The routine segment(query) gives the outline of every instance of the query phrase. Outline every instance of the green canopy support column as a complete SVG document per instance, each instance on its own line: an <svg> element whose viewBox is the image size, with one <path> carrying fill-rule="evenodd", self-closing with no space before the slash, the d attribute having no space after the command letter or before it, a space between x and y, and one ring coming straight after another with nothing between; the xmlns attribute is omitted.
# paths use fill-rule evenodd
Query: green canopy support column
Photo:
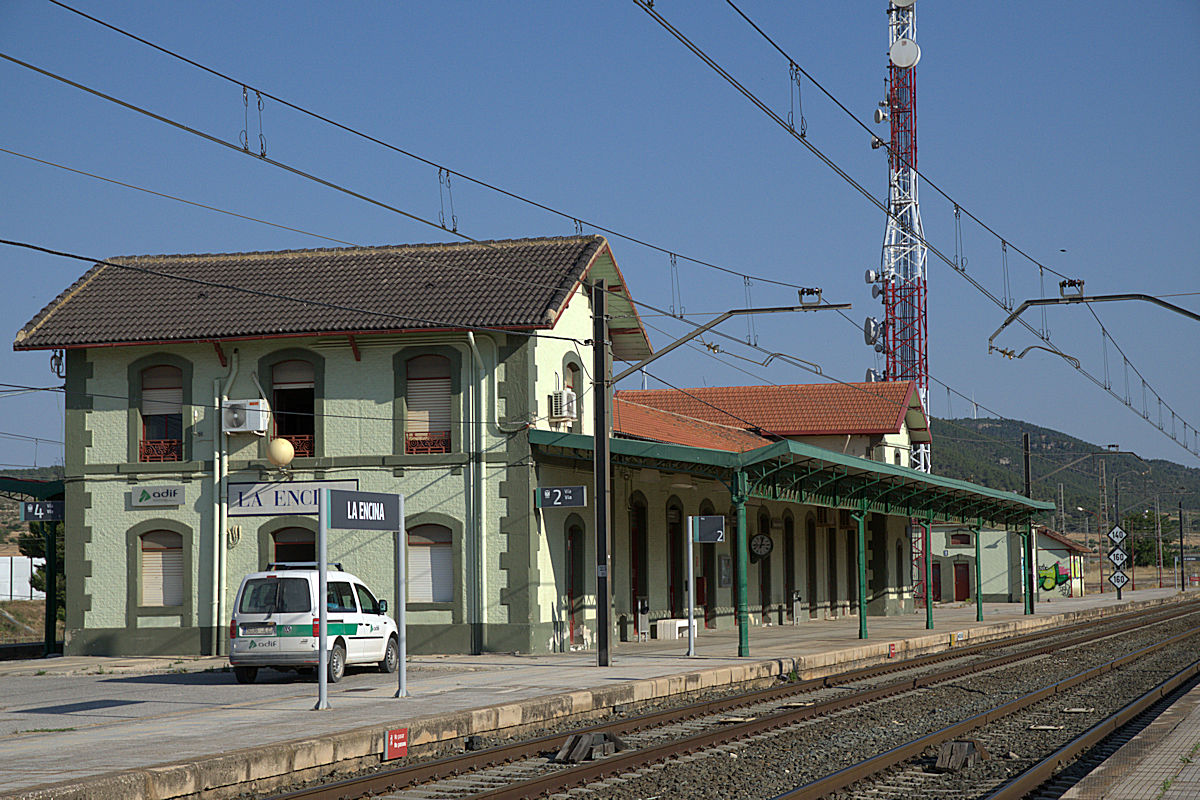
<svg viewBox="0 0 1200 800"><path fill-rule="evenodd" d="M933 615L933 598L931 534L932 517L926 521L918 523L923 530L924 548L925 602L926 610L926 630L933 630L934 626Z"/></svg>
<svg viewBox="0 0 1200 800"><path fill-rule="evenodd" d="M864 501L859 510L851 512L851 516L857 523L857 555L859 622L859 639L866 640L868 636L866 619L867 613L866 590L866 555L865 522L868 512Z"/></svg>
<svg viewBox="0 0 1200 800"><path fill-rule="evenodd" d="M736 614L739 634L738 657L746 657L750 656L749 642L748 593L748 562L749 558L746 513L745 504L748 496L746 472L739 470L734 473L734 489L732 493L732 502L736 513L737 527L735 546L737 551L736 592Z"/></svg>
<svg viewBox="0 0 1200 800"><path fill-rule="evenodd" d="M1028 614L1033 615L1036 610L1036 589L1037 585L1036 578L1037 569L1036 552L1036 538L1031 521L1026 523L1027 561L1027 569L1025 578Z"/></svg>
<svg viewBox="0 0 1200 800"><path fill-rule="evenodd" d="M973 529L975 544L975 565L976 603L977 621L983 622L983 611L981 569L981 556L982 550L981 545L982 519L977 519L976 524Z"/></svg>

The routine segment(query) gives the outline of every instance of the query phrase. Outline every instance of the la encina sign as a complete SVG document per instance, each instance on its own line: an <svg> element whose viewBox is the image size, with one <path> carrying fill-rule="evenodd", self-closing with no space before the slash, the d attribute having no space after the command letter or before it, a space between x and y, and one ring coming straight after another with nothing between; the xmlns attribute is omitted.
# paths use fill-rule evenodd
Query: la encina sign
<svg viewBox="0 0 1200 800"><path fill-rule="evenodd" d="M185 497L183 485L155 485L134 488L130 493L130 504L132 508L153 507L178 506L183 505Z"/></svg>
<svg viewBox="0 0 1200 800"><path fill-rule="evenodd" d="M228 515L234 516L316 515L318 510L318 493L321 488L336 490L355 491L358 485L357 479L325 481L294 481L274 483L230 483L228 487Z"/></svg>
<svg viewBox="0 0 1200 800"><path fill-rule="evenodd" d="M330 494L328 526L332 528L345 529L399 531L403 524L401 499L399 495L383 493L333 490Z"/></svg>

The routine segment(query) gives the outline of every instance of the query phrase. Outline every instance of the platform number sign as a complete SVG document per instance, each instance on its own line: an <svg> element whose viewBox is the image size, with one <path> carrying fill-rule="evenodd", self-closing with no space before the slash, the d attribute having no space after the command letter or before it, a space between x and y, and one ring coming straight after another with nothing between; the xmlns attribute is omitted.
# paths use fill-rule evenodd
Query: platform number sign
<svg viewBox="0 0 1200 800"><path fill-rule="evenodd" d="M535 507L540 508L583 507L587 505L586 498L586 490L584 486L567 486L563 487L538 487L535 497Z"/></svg>
<svg viewBox="0 0 1200 800"><path fill-rule="evenodd" d="M26 501L21 503L21 520L27 522L41 522L62 521L64 517L64 501Z"/></svg>

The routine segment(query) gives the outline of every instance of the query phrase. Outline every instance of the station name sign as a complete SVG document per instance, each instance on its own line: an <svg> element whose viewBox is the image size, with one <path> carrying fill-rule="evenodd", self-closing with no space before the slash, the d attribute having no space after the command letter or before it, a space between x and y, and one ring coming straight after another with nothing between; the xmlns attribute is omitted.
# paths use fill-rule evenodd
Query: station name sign
<svg viewBox="0 0 1200 800"><path fill-rule="evenodd" d="M395 494L353 491L334 490L330 493L330 500L328 526L332 528L345 529L399 531L402 525L400 496Z"/></svg>
<svg viewBox="0 0 1200 800"><path fill-rule="evenodd" d="M337 480L333 481L291 481L271 483L230 483L228 487L228 515L233 516L271 516L316 514L318 510L318 496L320 488L328 488L334 490L357 490L357 480Z"/></svg>

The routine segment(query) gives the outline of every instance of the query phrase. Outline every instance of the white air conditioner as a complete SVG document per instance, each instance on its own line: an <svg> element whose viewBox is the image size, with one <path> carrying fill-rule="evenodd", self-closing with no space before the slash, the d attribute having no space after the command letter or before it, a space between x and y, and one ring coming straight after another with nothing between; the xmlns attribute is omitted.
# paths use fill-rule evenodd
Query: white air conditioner
<svg viewBox="0 0 1200 800"><path fill-rule="evenodd" d="M551 394L550 412L549 416L551 421L573 420L577 417L576 395L571 389L558 390Z"/></svg>
<svg viewBox="0 0 1200 800"><path fill-rule="evenodd" d="M228 400L223 403L222 428L225 433L253 433L264 436L269 426L270 416L270 409L267 400L261 399Z"/></svg>

